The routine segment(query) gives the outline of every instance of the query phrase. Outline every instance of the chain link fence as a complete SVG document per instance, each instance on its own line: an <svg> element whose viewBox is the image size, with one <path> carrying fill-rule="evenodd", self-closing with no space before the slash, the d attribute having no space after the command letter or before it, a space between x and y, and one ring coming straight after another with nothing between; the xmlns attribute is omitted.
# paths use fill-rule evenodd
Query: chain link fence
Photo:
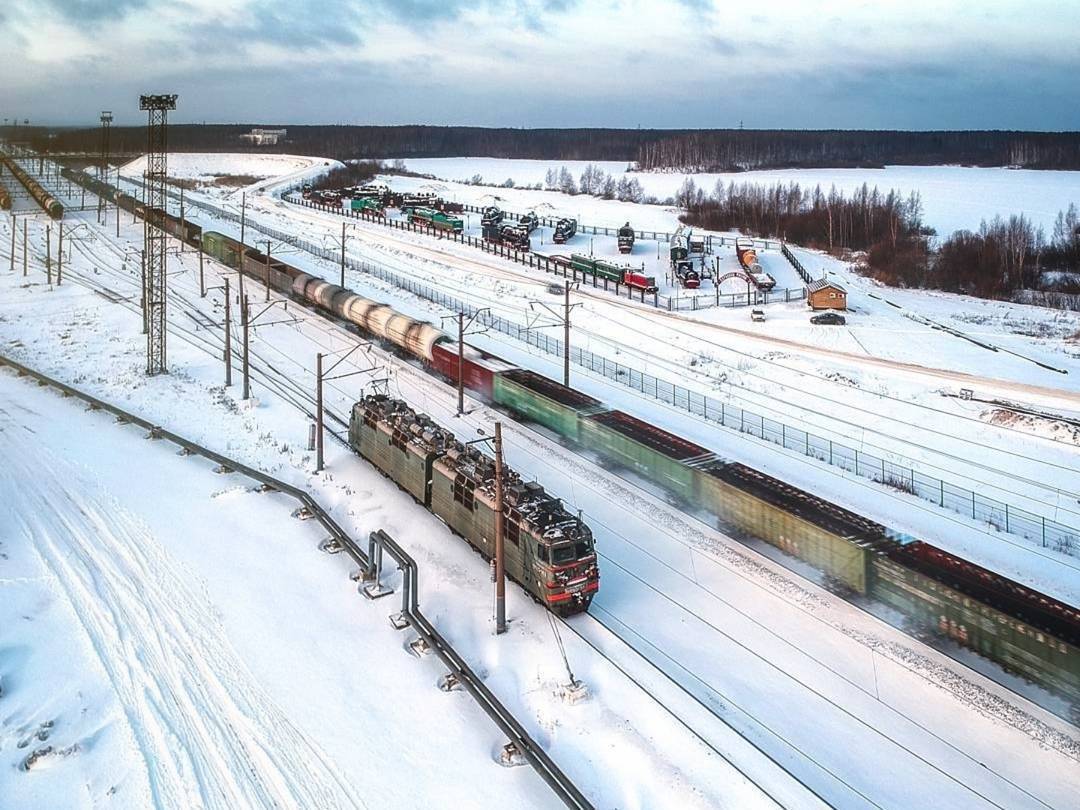
<svg viewBox="0 0 1080 810"><path fill-rule="evenodd" d="M654 400L668 404L710 422L764 440L908 494L1051 549L1075 556L1080 548L1080 530L916 470L913 465L887 459L808 432L645 373L582 348L571 346L570 357L574 364L634 390ZM378 279L451 310L476 317L479 323L559 358L563 356L563 341L503 317L493 314L418 281L370 263L347 258L346 268ZM247 221L247 227L328 261L340 262L340 252L264 225ZM223 219L240 222L240 216L217 206L188 198L185 203Z"/></svg>

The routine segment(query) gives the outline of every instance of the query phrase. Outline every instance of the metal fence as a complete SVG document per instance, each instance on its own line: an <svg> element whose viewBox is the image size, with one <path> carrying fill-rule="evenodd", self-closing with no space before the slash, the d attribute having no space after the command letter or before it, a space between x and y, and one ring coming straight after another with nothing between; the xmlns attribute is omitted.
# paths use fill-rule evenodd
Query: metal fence
<svg viewBox="0 0 1080 810"><path fill-rule="evenodd" d="M582 348L571 346L572 363L630 388L650 398L679 408L710 422L767 441L930 502L993 527L1063 553L1074 555L1080 550L1080 530L916 470L913 464L890 460L828 439L655 377ZM448 309L474 316L480 323L554 356L563 357L563 341L511 320L477 308L468 303L415 280L370 263L346 259L348 269L377 278ZM246 226L326 260L340 262L340 252L249 220ZM241 216L189 197L185 202L221 218L239 222Z"/></svg>

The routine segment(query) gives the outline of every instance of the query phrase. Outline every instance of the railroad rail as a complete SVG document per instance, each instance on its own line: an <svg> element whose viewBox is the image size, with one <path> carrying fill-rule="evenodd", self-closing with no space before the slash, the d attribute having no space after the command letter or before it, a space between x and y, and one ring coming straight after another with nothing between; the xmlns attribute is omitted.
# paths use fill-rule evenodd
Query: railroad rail
<svg viewBox="0 0 1080 810"><path fill-rule="evenodd" d="M178 446L188 454L200 456L217 463L222 469L242 474L269 489L279 491L299 501L304 515L315 518L333 539L368 575L377 576L381 571L381 550L385 549L401 567L403 579L402 627L410 626L449 670L450 676L462 684L493 722L508 738L515 751L520 754L566 806L578 810L592 810L593 806L515 717L486 686L483 681L421 611L418 600L418 565L384 530L374 531L369 539L369 549L378 553L369 554L351 537L309 493L259 470L170 431L163 427L0 354L0 367L8 366L20 376L29 376L41 384L87 403L91 409L105 411L114 415L119 423L139 425L154 439L164 439Z"/></svg>

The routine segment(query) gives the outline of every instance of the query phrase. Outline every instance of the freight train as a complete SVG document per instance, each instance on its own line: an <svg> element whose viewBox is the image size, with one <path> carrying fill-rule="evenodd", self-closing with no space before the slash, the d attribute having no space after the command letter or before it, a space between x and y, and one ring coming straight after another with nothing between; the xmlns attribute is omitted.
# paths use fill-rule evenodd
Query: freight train
<svg viewBox="0 0 1080 810"><path fill-rule="evenodd" d="M13 159L5 154L0 154L0 160L23 186L38 205L54 220L59 220L63 218L64 210L62 203L47 191Z"/></svg>
<svg viewBox="0 0 1080 810"><path fill-rule="evenodd" d="M352 448L465 539L486 559L493 559L497 510L494 460L473 444L464 444L425 415L412 410L405 402L380 395L369 395L352 407L348 440ZM591 530L579 517L569 513L560 500L547 493L539 483L525 481L513 469L503 468L504 526L504 568L507 575L546 607L563 617L585 611L599 587L599 571Z"/></svg>
<svg viewBox="0 0 1080 810"><path fill-rule="evenodd" d="M622 284L651 293L656 292L658 288L655 282L655 277L646 275L630 267L620 267L600 259L596 259L578 254L572 254L569 260L569 267L579 272ZM566 263L565 257L552 256L551 259Z"/></svg>
<svg viewBox="0 0 1080 810"><path fill-rule="evenodd" d="M577 233L577 220L570 218L562 218L557 221L553 236L553 242L557 244L564 244Z"/></svg>
<svg viewBox="0 0 1080 810"><path fill-rule="evenodd" d="M1066 699L1074 708L1074 719L1080 720L1080 611L925 542L898 533L842 507L744 465L724 460L702 447L602 403L595 398L466 345L460 363L462 384L484 401L553 432L564 439L656 483L697 512L710 513L720 529L764 541L816 567L837 589L862 595L901 611L914 630L929 630L998 663L1001 667ZM242 272L287 295L324 310L422 362L430 371L456 384L459 378L459 345L439 329L280 262L266 264L257 251L168 214L165 228L235 269L243 255ZM73 180L113 200L114 189L80 172ZM117 204L140 211L141 204L122 194Z"/></svg>
<svg viewBox="0 0 1080 810"><path fill-rule="evenodd" d="M617 244L619 252L623 254L628 254L632 252L636 236L634 229L629 222L620 227L617 232Z"/></svg>
<svg viewBox="0 0 1080 810"><path fill-rule="evenodd" d="M743 269L756 286L763 291L774 289L776 283L774 278L764 270L758 260L755 247L751 239L739 236L736 240L735 249L738 260Z"/></svg>

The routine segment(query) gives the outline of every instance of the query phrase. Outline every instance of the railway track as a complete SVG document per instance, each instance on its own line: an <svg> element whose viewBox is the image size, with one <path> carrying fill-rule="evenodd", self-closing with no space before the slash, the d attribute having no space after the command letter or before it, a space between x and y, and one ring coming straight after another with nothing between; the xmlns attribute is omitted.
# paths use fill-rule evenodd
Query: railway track
<svg viewBox="0 0 1080 810"><path fill-rule="evenodd" d="M1080 394L1056 388L1032 385L918 364L865 356L834 349L829 349L734 327L705 321L680 313L674 313L649 307L582 286L576 293L624 309L639 317L669 321L677 325L689 323L724 334L735 335L754 342L833 359L841 359L857 365L869 365L924 375L967 385L977 385L1067 400L1080 404ZM536 281L535 276L524 271L515 271L478 258L465 257L447 250L422 246L413 241L399 237L384 227L379 230L378 241L393 242L416 254L442 261L452 260L456 265L468 264L489 274L494 272L505 278L517 281ZM306 214L302 217L315 224L327 225L327 217ZM381 227L361 220L354 220L370 229ZM304 211L304 207L286 202L295 211Z"/></svg>
<svg viewBox="0 0 1080 810"><path fill-rule="evenodd" d="M317 316L312 316L318 321L322 321L321 317ZM330 328L331 326L330 324L326 324L326 328ZM420 374L420 372L416 370L415 374ZM402 367L409 368L408 366L404 366Z"/></svg>
<svg viewBox="0 0 1080 810"><path fill-rule="evenodd" d="M593 810L593 805L514 716L485 685L483 681L423 613L419 607L416 588L418 569L410 557L404 555L405 573L412 581L411 598L405 603L403 612L410 625L465 687L484 711L507 737L538 775L567 807L576 810ZM77 398L93 408L111 413L120 421L142 427L153 437L170 441L188 453L200 456L295 499L313 516L364 570L373 570L374 562L360 545L334 521L330 514L309 493L234 459L172 432L161 426L48 376L1 354L0 364L51 387L65 395Z"/></svg>
<svg viewBox="0 0 1080 810"><path fill-rule="evenodd" d="M1073 467L1043 458L1037 459L1010 449L1004 441L991 447L979 441L969 439L952 431L938 431L942 441L942 448L914 442L909 438L868 426L881 418L878 411L846 401L838 400L794 385L788 380L761 376L764 385L792 390L824 401L829 413L808 409L811 419L806 423L838 437L848 436L853 430L863 437L860 445L892 459L903 451L874 441L868 437L874 435L887 442L896 442L915 451L915 457L926 455L940 458L945 462L960 462L975 471L963 474L971 487L982 491L995 490L1004 498L1022 497L1038 509L1050 508L1079 515L1068 504L1070 489L1048 487L1042 478L1018 473L1014 469L993 465L944 449L946 444L959 442L975 445L980 452L989 451L1044 468L1047 464L1059 467L1062 472L1073 473ZM508 278L519 278L520 274L501 268L491 268L489 264L476 259L463 259L452 253L419 248L413 242L380 232L377 237L368 237L373 242L392 241L410 249L414 254L418 251L444 262L451 259L457 264L464 262L490 269L488 274ZM584 327L584 331L593 339L613 346L621 353L638 357L647 363L656 364L675 375L683 371L678 364L633 346L615 342ZM793 417L790 413L777 410L773 396L738 384L744 395L753 398L752 407L763 408L780 421ZM943 474L956 472L948 467L920 457L917 462L907 462L900 458L901 466L916 466ZM915 403L917 407L956 419L976 423L984 431L987 425L980 420ZM762 358L705 340L713 348L733 351L744 358L741 362L758 362ZM736 375L762 376L730 362L727 370ZM324 226L325 219L298 208L299 217ZM480 294L481 302L494 309L505 309L498 299ZM894 420L922 433L935 430L925 424ZM446 279L435 281L429 276L419 278L423 282L445 288L448 283ZM676 328L666 327L685 338L700 341L698 337ZM474 301L477 297L477 291L461 289L461 294ZM1003 479L996 483L979 476L980 471ZM840 411L854 410L856 415L847 419L836 414ZM909 406L913 403L892 395L885 397ZM830 421L826 426L814 421L813 414ZM783 368L806 376L807 372L778 364ZM1045 495L1030 495L1023 491L1024 486ZM1005 431L1032 437L1028 434L1005 426ZM806 415L801 409L798 418L806 422Z"/></svg>

